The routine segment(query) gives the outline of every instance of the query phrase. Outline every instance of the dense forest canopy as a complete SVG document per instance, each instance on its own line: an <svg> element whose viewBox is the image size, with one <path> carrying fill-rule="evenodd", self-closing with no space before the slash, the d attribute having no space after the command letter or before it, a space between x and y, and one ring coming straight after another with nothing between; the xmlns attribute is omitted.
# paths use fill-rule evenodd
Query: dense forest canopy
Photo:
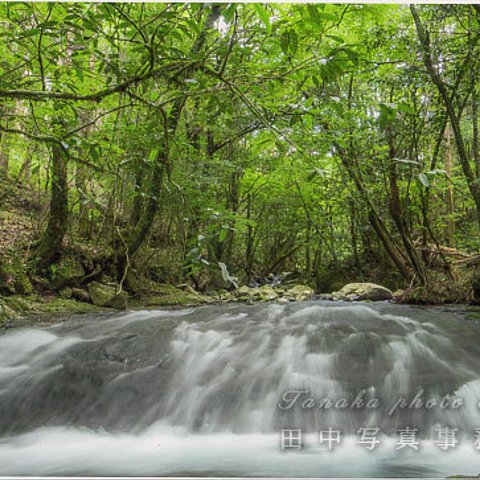
<svg viewBox="0 0 480 480"><path fill-rule="evenodd" d="M33 233L22 237L3 231L1 268L5 272L20 262L33 282L54 290L109 275L121 288L134 290L140 277L166 283L191 283L196 289L207 290L255 281L267 275L294 272L319 291L329 291L348 281L372 280L394 288L418 287L429 291L459 284L475 272L480 246L480 154L478 125L480 9L475 5L248 4L0 3L0 162L4 189L0 201L8 202L8 185L21 185L30 192L26 216ZM82 266L64 274L67 260ZM472 294L469 286L462 300Z"/></svg>

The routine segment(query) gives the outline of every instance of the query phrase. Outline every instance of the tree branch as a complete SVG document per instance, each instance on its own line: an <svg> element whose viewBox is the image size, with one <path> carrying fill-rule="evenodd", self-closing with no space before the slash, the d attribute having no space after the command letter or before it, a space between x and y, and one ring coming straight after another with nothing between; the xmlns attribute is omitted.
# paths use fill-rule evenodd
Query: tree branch
<svg viewBox="0 0 480 480"><path fill-rule="evenodd" d="M41 101L53 99L55 100L88 101L99 102L104 98L113 94L123 92L127 90L131 86L154 77L157 77L176 67L172 66L151 70L143 74L137 75L121 83L104 89L94 93L84 95L80 95L68 92L58 92L40 91L16 89L9 90L5 89L0 89L0 98L23 99L30 99L34 101ZM188 62L188 67L196 64L196 62Z"/></svg>

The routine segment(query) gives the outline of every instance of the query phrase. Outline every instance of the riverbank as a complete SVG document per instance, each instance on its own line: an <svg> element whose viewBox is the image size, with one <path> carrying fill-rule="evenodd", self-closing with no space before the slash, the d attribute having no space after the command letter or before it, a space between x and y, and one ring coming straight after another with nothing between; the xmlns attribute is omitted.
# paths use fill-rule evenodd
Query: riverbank
<svg viewBox="0 0 480 480"><path fill-rule="evenodd" d="M393 272L378 264L367 272L357 272L347 259L334 265L326 265L327 275L320 280L299 271L271 273L248 280L237 267L234 272L239 277L231 276L226 267L221 271L215 266L206 267L195 276L185 274L182 263L172 259L172 247L152 249L133 259L122 281L115 282L113 273L94 268L92 262L109 246L86 241L82 238L73 237L66 239L63 256L44 271L35 271L28 257L40 233L37 218L41 217L46 199L38 196L28 185L17 183L2 177L0 183L0 316L0 328L4 329L28 324L27 317L35 319L53 317L58 313L69 314L128 309L178 308L210 304L302 301L317 298L328 300L385 300L397 303L430 305L447 304L468 304L480 301L480 278L470 257L457 259L455 250L442 251L441 263L437 257L438 268L429 270L429 284L407 287ZM348 283L358 278L362 278L362 283Z"/></svg>
<svg viewBox="0 0 480 480"><path fill-rule="evenodd" d="M139 310L174 309L207 305L272 303L285 304L292 302L315 300L329 301L362 302L369 303L379 301L401 304L426 305L426 303L412 301L412 292L399 291L393 292L383 286L370 283L357 283L347 284L337 292L317 294L308 286L300 284L280 286L265 285L258 287L243 286L233 291L222 290L206 294L197 292L190 286L186 284L178 286L151 283L148 291L131 295L125 292L116 292L114 286L95 282L88 288L64 292L63 295L33 293L29 295L18 294L7 296L0 296L0 331L15 328L30 326L44 326L63 321L67 315L114 312L124 310ZM475 320L479 320L479 313L474 313ZM449 302L449 304L459 304L459 302ZM461 304L468 305L468 301Z"/></svg>
<svg viewBox="0 0 480 480"><path fill-rule="evenodd" d="M292 301L310 300L314 298L314 292L310 287L303 285L297 285L285 288L274 288L268 285L256 288L242 287L232 292L224 290L207 294L197 292L187 284L176 286L150 283L150 290L131 295L124 291L118 292L113 285L92 282L88 288L63 290L62 295L48 294L39 294L0 296L0 329L6 329L34 324L55 323L56 314L75 314L132 309L137 310L168 308L172 309L197 306L209 304L220 304L238 302L252 303L276 301L286 303Z"/></svg>

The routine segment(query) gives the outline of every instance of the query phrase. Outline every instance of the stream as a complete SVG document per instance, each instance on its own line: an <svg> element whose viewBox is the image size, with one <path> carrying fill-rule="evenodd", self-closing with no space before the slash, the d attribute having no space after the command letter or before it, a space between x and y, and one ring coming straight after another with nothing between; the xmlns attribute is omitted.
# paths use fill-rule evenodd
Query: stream
<svg viewBox="0 0 480 480"><path fill-rule="evenodd" d="M415 307L378 303L369 304L313 301L286 304L218 305L171 311L164 310L66 316L64 322L47 327L11 330L0 336L0 475L139 476L431 477L480 473L480 325L467 316L467 307Z"/></svg>

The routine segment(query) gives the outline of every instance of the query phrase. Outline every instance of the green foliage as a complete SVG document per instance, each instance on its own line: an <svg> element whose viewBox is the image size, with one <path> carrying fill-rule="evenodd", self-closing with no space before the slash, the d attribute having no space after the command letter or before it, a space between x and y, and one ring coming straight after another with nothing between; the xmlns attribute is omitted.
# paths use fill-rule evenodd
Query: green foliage
<svg viewBox="0 0 480 480"><path fill-rule="evenodd" d="M196 278L224 262L232 274L246 277L289 270L323 278L328 267L345 262L367 277L372 264L387 261L371 223L372 209L380 216L393 240L403 249L398 223L392 212L392 192L397 185L408 236L416 244L427 235L429 243L451 243L446 232L449 222L455 221L457 245L473 252L479 248L475 208L452 143L449 148L442 138L444 107L431 80L424 73L415 29L409 10L403 5L257 4L0 3L0 88L4 102L0 110L0 152L9 162L9 175L31 184L45 202L45 192L51 185L51 145L60 144L68 156L68 182L71 214L66 245L87 242L95 253L120 249L150 205L157 207L144 247L170 249L183 260L185 278ZM478 72L471 70L464 54L476 55L479 24L476 12L468 6L428 5L419 10L431 33L432 51L452 92L477 180L480 174L473 158L471 80ZM446 201L451 188L455 195L455 212L449 215ZM452 172L447 174L445 160L447 153L453 157ZM45 225L48 215L37 220Z"/></svg>

